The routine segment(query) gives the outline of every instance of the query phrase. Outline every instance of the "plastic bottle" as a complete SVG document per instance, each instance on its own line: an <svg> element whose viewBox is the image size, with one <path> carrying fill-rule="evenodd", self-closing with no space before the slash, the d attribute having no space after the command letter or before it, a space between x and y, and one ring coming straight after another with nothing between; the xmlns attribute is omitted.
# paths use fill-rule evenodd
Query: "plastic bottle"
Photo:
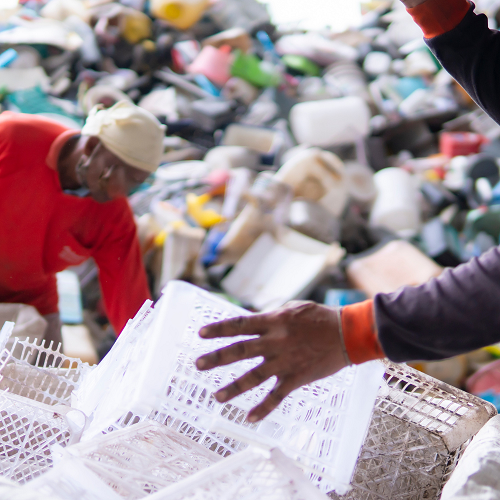
<svg viewBox="0 0 500 500"><path fill-rule="evenodd" d="M305 102L294 105L290 112L290 125L297 142L322 147L329 147L341 144L352 143L367 135L369 131L370 112L368 106L364 100L356 96L351 96L340 98Z"/></svg>
<svg viewBox="0 0 500 500"><path fill-rule="evenodd" d="M344 165L338 157L332 153L315 148L311 148L296 154L281 167L276 174L275 180L291 185L294 191L294 196L319 203L333 215L337 217L341 215L344 209L348 196Z"/></svg>
<svg viewBox="0 0 500 500"><path fill-rule="evenodd" d="M239 77L259 87L275 87L279 85L281 81L281 75L278 69L273 64L268 61L262 61L256 56L252 54L246 54L239 50L235 50L235 57L231 69L231 74L234 76Z"/></svg>
<svg viewBox="0 0 500 500"><path fill-rule="evenodd" d="M384 227L394 232L402 237L412 237L418 233L420 225L420 210L418 204L418 196L417 189L414 178L407 172L401 168L393 167L381 170L374 175L374 180L377 191L377 195L371 212L370 219L371 225Z"/></svg>
<svg viewBox="0 0 500 500"><path fill-rule="evenodd" d="M231 61L231 48L227 45L217 48L207 45L201 51L192 63L187 68L189 72L201 74L208 78L212 82L217 85L222 86L230 79L230 72L229 72Z"/></svg>
<svg viewBox="0 0 500 500"><path fill-rule="evenodd" d="M196 23L202 16L209 5L209 0L152 0L150 6L150 11L153 16L164 20L176 28L183 30L187 29Z"/></svg>

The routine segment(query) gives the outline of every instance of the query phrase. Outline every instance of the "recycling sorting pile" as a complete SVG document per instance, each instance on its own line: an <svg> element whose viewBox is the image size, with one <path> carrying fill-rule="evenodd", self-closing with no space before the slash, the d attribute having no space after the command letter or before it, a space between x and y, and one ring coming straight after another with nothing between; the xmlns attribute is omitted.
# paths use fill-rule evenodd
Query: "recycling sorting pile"
<svg viewBox="0 0 500 500"><path fill-rule="evenodd" d="M421 32L398 1L363 4L362 24L340 34L329 29L306 32L292 26L274 26L264 5L254 0L124 0L120 2L64 0L10 1L0 8L0 95L2 110L44 115L78 130L95 104L107 107L124 98L150 111L167 126L161 167L129 197L154 300L162 301L179 279L201 287L217 304L231 302L229 315L274 309L293 299L307 299L333 306L351 304L403 286L419 284L498 245L500 237L500 127L487 117L452 79L424 45ZM148 303L118 338L106 321L95 265L91 261L58 275L61 316L70 334L65 339L65 352L51 357L32 339L13 342L4 329L0 361L1 417L6 445L0 487L27 495L38 490L51 498L178 498L221 497L220 488L249 488L254 492L276 490L278 498L317 498L332 490L343 496L349 484L378 498L388 498L387 479L374 486L373 451L360 437L380 435L395 402L403 415L393 426L419 425L414 449L430 439L445 465L430 487L409 472L414 491L437 496L470 438L494 411L484 401L483 415L465 439L450 446L443 429L430 438L395 392L363 394L361 399L371 403L358 423L356 456L347 459L340 451L328 464L319 459L317 430L304 426L300 432L280 441L293 427L284 415L261 429L239 429L255 395L213 415L212 385L198 387L192 359L210 348L191 341L189 353L175 345L182 384L166 369L155 399L145 388L152 373L140 372L140 355L165 366L137 340L142 327L155 339L155 327L139 321L148 309ZM500 370L500 346L439 362L412 363L413 367L500 406L500 390L489 375ZM191 458L179 469L155 462L155 453L176 457L187 454ZM497 2L476 2L476 11L486 12L493 26L499 17ZM245 448L264 439L275 444L272 452ZM127 359L134 368L122 380L117 374ZM337 477L329 468L336 459L345 465ZM135 386L135 399L128 400L125 381ZM426 402L446 401L448 396L432 394ZM349 388L356 375L339 377ZM79 336L86 341L76 347L68 341ZM126 464L128 452L137 462L132 468ZM319 390L330 392L328 381ZM191 389L200 399L193 404ZM28 326L36 332L36 318Z"/></svg>

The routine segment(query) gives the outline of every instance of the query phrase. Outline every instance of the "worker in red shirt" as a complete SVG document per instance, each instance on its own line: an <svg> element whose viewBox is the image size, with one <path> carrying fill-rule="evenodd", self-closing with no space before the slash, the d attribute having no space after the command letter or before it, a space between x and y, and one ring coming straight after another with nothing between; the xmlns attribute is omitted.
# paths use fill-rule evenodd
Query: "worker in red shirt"
<svg viewBox="0 0 500 500"><path fill-rule="evenodd" d="M96 261L106 312L117 334L150 296L133 218L126 196L158 167L163 150L164 128L153 115L129 102L120 101L109 109L92 109L82 130L72 130L54 121L33 115L4 112L0 116L0 302L33 305L48 323L45 335L46 343L53 341L54 349L61 341L61 327L59 318L56 273L79 264L91 257Z"/></svg>

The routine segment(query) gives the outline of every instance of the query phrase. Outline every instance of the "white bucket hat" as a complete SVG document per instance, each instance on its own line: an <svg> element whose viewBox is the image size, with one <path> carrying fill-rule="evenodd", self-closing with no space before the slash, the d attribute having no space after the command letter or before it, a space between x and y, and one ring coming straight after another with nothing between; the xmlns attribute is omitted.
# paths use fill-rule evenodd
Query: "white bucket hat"
<svg viewBox="0 0 500 500"><path fill-rule="evenodd" d="M82 135L98 137L105 147L124 162L136 168L154 173L159 165L164 150L163 143L166 127L160 123L154 115L130 102L122 100L108 109L104 109L100 106L96 106L91 110L82 130Z"/></svg>

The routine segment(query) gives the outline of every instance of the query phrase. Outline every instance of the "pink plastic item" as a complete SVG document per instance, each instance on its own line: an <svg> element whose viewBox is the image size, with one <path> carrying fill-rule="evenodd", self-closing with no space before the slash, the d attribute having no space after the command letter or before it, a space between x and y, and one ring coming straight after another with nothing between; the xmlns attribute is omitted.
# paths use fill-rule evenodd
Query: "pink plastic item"
<svg viewBox="0 0 500 500"><path fill-rule="evenodd" d="M197 73L205 76L216 85L223 86L230 78L231 52L231 48L228 46L223 46L218 49L212 46L205 46L201 51L193 62L187 68L190 73Z"/></svg>
<svg viewBox="0 0 500 500"><path fill-rule="evenodd" d="M467 380L466 385L467 391L473 394L479 395L488 391L492 391L496 394L500 394L500 359L485 366L479 370Z"/></svg>

